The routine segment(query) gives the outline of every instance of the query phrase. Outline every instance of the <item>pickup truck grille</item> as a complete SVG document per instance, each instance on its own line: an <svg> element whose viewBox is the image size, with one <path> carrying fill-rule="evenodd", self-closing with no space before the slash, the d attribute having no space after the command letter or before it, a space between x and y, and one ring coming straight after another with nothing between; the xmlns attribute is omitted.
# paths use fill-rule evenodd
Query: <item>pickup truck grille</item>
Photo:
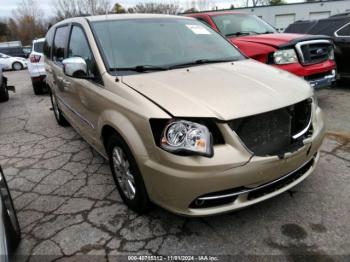
<svg viewBox="0 0 350 262"><path fill-rule="evenodd" d="M328 60L333 49L333 47L332 43L328 40L311 40L313 41L308 41L297 43L296 48L298 52L301 59L301 63L306 65L319 63Z"/></svg>
<svg viewBox="0 0 350 262"><path fill-rule="evenodd" d="M232 130L236 133L247 148L257 156L277 155L282 156L287 152L292 152L303 146L303 139L312 133L311 121L312 103L312 99L308 99L296 104L276 110L260 114L233 120L228 123Z"/></svg>

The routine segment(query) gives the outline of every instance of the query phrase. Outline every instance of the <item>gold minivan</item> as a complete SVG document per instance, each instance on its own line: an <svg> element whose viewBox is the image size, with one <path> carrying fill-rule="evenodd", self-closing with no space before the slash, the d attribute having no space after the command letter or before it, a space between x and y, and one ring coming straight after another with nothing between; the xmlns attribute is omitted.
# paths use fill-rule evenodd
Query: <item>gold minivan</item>
<svg viewBox="0 0 350 262"><path fill-rule="evenodd" d="M111 170L120 194L126 205L134 211L141 212L148 210L152 202L175 213L190 216L203 216L227 212L248 206L275 196L291 188L309 176L314 170L319 158L319 150L325 129L321 110L318 106L311 87L303 80L289 73L246 58L222 36L200 22L192 18L164 15L145 15L127 14L73 18L57 23L47 32L44 50L48 84L50 88L54 115L60 125L71 125L94 148L110 162Z"/></svg>

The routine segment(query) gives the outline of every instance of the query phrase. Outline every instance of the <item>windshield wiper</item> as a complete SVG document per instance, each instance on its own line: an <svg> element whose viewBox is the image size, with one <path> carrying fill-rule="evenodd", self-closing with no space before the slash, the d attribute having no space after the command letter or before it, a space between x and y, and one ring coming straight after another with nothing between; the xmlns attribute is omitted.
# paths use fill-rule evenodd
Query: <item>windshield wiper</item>
<svg viewBox="0 0 350 262"><path fill-rule="evenodd" d="M186 67L191 66L206 64L217 63L225 62L229 62L236 61L236 59L232 59L232 58L230 59L201 59L185 63L177 64L173 65L168 67L168 69L173 69Z"/></svg>
<svg viewBox="0 0 350 262"><path fill-rule="evenodd" d="M169 69L166 67L150 65L136 65L138 66L130 67L114 68L110 68L110 71L134 71L138 72L155 71L164 71Z"/></svg>

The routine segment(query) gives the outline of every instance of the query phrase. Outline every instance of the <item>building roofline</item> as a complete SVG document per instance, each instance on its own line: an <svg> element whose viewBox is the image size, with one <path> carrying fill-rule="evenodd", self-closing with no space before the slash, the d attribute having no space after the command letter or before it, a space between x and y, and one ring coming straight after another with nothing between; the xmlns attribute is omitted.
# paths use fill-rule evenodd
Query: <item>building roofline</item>
<svg viewBox="0 0 350 262"><path fill-rule="evenodd" d="M182 14L187 14L206 13L224 12L227 11L234 11L246 9L267 8L265 7L280 7L284 6L301 5L315 4L320 3L318 4L326 3L337 2L348 1L350 2L349 0L329 0L325 1L323 0L319 0L321 1L309 2L290 3L279 4L275 5L267 5L257 6L239 7L231 9L231 8L224 9L210 10L204 11L200 11L181 13Z"/></svg>

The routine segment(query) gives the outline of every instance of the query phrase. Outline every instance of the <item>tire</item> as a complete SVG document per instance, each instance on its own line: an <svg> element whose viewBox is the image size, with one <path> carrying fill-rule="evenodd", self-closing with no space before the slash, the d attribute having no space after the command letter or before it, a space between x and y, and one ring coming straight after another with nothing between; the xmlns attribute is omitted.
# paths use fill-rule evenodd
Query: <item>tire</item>
<svg viewBox="0 0 350 262"><path fill-rule="evenodd" d="M39 95L44 94L44 91L43 86L44 86L42 82L34 82L32 79L32 84L33 90L35 95Z"/></svg>
<svg viewBox="0 0 350 262"><path fill-rule="evenodd" d="M6 84L3 80L1 87L0 85L0 102L5 102L9 100L9 95L8 90L6 86Z"/></svg>
<svg viewBox="0 0 350 262"><path fill-rule="evenodd" d="M121 197L124 203L132 210L140 214L146 213L150 209L152 205L149 199L144 183L142 176L137 165L136 161L131 152L125 141L118 135L114 132L109 138L107 142L107 149L109 160L110 166L115 183ZM130 186L130 182L134 188L134 192ZM119 152L119 161L118 157L117 152Z"/></svg>
<svg viewBox="0 0 350 262"><path fill-rule="evenodd" d="M16 71L22 70L23 69L23 65L19 62L14 62L12 65L12 69Z"/></svg>
<svg viewBox="0 0 350 262"><path fill-rule="evenodd" d="M20 241L21 237L21 232L18 220L16 213L11 195L9 190L4 176L2 174L1 178L2 177L0 184L1 198L1 202L3 209L3 215L6 235L8 248L9 252L12 253L17 247ZM2 173L1 166L0 168L0 172Z"/></svg>
<svg viewBox="0 0 350 262"><path fill-rule="evenodd" d="M59 108L56 97L50 91L50 95L52 107L53 112L57 122L60 126L67 126L71 125L69 123L63 115L61 110Z"/></svg>

